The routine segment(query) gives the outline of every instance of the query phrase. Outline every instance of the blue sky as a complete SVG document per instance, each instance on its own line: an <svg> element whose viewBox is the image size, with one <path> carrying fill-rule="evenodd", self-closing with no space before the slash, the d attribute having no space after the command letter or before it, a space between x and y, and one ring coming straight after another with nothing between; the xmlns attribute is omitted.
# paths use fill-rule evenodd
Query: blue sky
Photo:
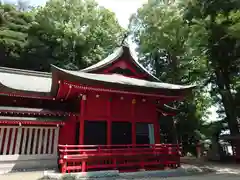
<svg viewBox="0 0 240 180"><path fill-rule="evenodd" d="M125 28L128 26L129 19L132 13L135 13L140 6L148 1L146 0L96 0L99 4L112 11L115 13L118 20L121 25ZM32 5L43 5L45 4L47 0L22 0L28 2ZM1 1L8 2L17 2L17 0L3 0Z"/></svg>

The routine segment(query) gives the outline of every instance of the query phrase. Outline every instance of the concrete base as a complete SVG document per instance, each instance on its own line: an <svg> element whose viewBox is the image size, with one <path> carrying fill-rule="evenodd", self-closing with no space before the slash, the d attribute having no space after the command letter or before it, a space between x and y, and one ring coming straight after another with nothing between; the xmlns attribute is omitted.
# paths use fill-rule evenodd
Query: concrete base
<svg viewBox="0 0 240 180"><path fill-rule="evenodd" d="M0 156L0 174L2 174L15 171L22 171L34 169L56 169L57 163L57 157L53 155L6 155L4 156Z"/></svg>
<svg viewBox="0 0 240 180"><path fill-rule="evenodd" d="M119 175L119 171L117 170L112 170L110 171L100 171L88 172L72 173L65 174L54 172L48 171L44 171L44 177L50 178L53 179L63 179L69 177L73 177L75 179L82 179L97 178L118 177Z"/></svg>
<svg viewBox="0 0 240 180"><path fill-rule="evenodd" d="M168 170L150 171L142 171L125 173L121 173L117 170L109 171L96 171L92 172L76 173L63 174L54 172L52 171L45 171L44 173L44 177L50 178L58 180L59 179L63 179L69 177L71 177L76 180L81 179L101 178L105 178L112 177L110 178L117 177L125 179L123 178L130 178L158 177L169 177L186 176L194 174L202 173L204 172L200 169L196 167L184 167L186 168L181 168Z"/></svg>

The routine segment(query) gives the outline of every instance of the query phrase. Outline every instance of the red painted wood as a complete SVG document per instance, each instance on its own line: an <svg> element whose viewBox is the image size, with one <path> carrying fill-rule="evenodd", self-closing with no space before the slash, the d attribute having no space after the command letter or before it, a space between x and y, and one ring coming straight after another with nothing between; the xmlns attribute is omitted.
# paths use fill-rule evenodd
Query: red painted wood
<svg viewBox="0 0 240 180"><path fill-rule="evenodd" d="M64 99L65 99L66 101L71 93L72 87L73 86L69 85L67 93Z"/></svg>
<svg viewBox="0 0 240 180"><path fill-rule="evenodd" d="M76 122L78 117L72 116L68 117L65 121L65 125L60 127L59 136L59 144L75 144L76 132Z"/></svg>
<svg viewBox="0 0 240 180"><path fill-rule="evenodd" d="M158 99L163 100L166 102L170 102L176 100L180 100L184 99L184 96L182 95L176 96L164 95L160 93L162 92L154 93L155 92L150 93L132 92L124 90L115 89L105 88L102 86L91 86L81 85L76 83L65 81L64 80L64 84L68 85L66 86L72 85L73 88L75 88L79 89L80 93L82 91L86 91L86 90L94 92L98 92L98 93L102 92L118 94L123 95L131 95L136 96L134 95L151 98L154 100Z"/></svg>
<svg viewBox="0 0 240 180"><path fill-rule="evenodd" d="M79 144L82 145L84 144L84 126L85 116L84 118L85 113L86 99L87 98L86 95L83 95L80 103L81 103L80 109L81 107L80 112L81 112L79 117L80 123L80 131Z"/></svg>
<svg viewBox="0 0 240 180"><path fill-rule="evenodd" d="M108 100L107 107L107 112L108 116L107 123L107 145L111 145L111 141L113 140L111 140L112 128L111 113L111 104L112 100L111 99L112 97L110 96Z"/></svg>
<svg viewBox="0 0 240 180"><path fill-rule="evenodd" d="M154 134L155 144L160 144L160 127L158 122L157 119L154 123Z"/></svg>
<svg viewBox="0 0 240 180"><path fill-rule="evenodd" d="M66 87L64 85L63 81L59 81L58 84L58 89L56 97L56 99L63 99L64 97Z"/></svg>
<svg viewBox="0 0 240 180"><path fill-rule="evenodd" d="M68 145L59 145L60 161L59 159L60 168L62 173L82 171L83 172L93 169L117 169L122 170L122 168L128 168L124 170L129 171L135 167L135 170L140 169L152 169L150 168L158 169L170 166L173 168L180 167L180 146L172 144L156 145L151 145L147 144L143 145L134 145L104 145L100 146L94 145L84 145L80 146Z"/></svg>
<svg viewBox="0 0 240 180"><path fill-rule="evenodd" d="M111 73L109 72L119 67L123 69L129 69L132 73L133 74L135 75L131 77L136 78L142 79L141 78L141 74L137 73L137 72L134 66L128 62L127 61L126 59L122 59L113 64L109 67L103 70L102 69L102 73L107 74Z"/></svg>
<svg viewBox="0 0 240 180"><path fill-rule="evenodd" d="M123 119L120 121L126 121L124 120L131 121L131 106L132 96L125 96L113 94L112 97L111 117L114 119L114 118L119 119Z"/></svg>
<svg viewBox="0 0 240 180"><path fill-rule="evenodd" d="M135 111L136 99L133 99L131 103L131 116L132 130L132 144L135 145L136 145L136 126L135 115Z"/></svg>
<svg viewBox="0 0 240 180"><path fill-rule="evenodd" d="M108 118L108 105L109 93L104 93L92 92L88 92L88 95L87 100L85 106L84 116L85 116L104 117L105 119L102 120L108 120L105 118Z"/></svg>

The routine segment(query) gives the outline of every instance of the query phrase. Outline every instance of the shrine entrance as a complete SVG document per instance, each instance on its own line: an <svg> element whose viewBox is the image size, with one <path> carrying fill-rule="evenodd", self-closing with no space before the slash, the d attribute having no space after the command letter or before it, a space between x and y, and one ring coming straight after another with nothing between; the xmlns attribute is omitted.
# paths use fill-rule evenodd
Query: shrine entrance
<svg viewBox="0 0 240 180"><path fill-rule="evenodd" d="M131 127L131 123L127 122L112 122L112 144L115 145L132 144L132 136Z"/></svg>
<svg viewBox="0 0 240 180"><path fill-rule="evenodd" d="M84 124L84 129L85 133L84 136L84 144L87 145L106 145L107 141L107 125L106 121L88 121L86 120Z"/></svg>

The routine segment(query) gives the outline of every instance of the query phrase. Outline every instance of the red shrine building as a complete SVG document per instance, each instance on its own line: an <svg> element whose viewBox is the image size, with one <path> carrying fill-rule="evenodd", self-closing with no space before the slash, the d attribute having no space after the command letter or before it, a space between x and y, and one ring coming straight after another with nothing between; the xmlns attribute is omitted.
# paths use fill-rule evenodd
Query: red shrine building
<svg viewBox="0 0 240 180"><path fill-rule="evenodd" d="M48 168L59 167L61 173L107 169L127 170L132 168L139 169L154 169L179 166L179 146L175 144L161 144L159 123L162 115L174 115L172 111L167 108L167 104L176 101L180 101L190 94L194 87L162 83L133 58L129 47L123 45L115 50L112 54L105 59L85 69L78 71L72 71L53 66L51 73L15 69L0 67L0 172L7 172L15 169Z"/></svg>

